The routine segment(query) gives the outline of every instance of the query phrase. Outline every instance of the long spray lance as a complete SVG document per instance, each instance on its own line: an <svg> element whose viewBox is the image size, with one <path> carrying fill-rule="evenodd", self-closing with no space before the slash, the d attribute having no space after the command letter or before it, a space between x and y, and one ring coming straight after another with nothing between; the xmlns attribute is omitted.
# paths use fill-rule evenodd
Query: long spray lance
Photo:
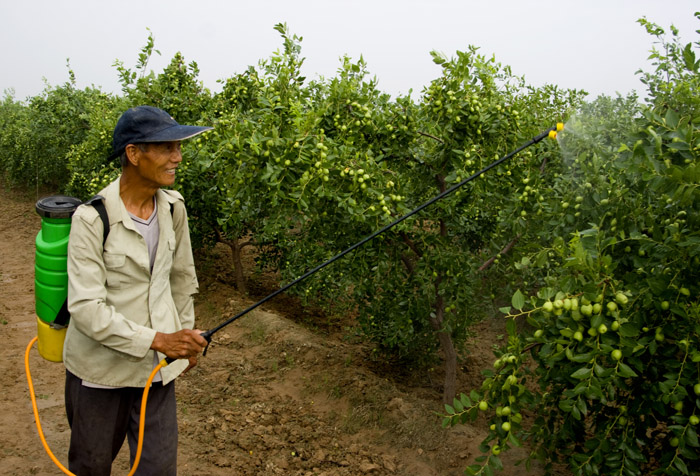
<svg viewBox="0 0 700 476"><path fill-rule="evenodd" d="M206 331L201 334L210 344L213 334L282 293L329 265L402 222L438 201L444 198L471 181L516 155L525 149L539 142L547 137L555 139L557 135L564 127L563 123L558 123L557 125L546 130L511 152L468 177L399 218L383 227L341 252L310 270L286 285L277 290L213 328ZM172 363L175 359L169 358L165 359L167 363ZM209 345L204 351L205 356Z"/></svg>

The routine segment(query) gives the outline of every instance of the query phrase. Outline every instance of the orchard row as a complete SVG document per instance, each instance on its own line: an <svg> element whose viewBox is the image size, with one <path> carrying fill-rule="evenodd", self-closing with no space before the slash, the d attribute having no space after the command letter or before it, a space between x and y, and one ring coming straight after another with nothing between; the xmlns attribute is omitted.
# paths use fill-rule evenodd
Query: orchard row
<svg viewBox="0 0 700 476"><path fill-rule="evenodd" d="M557 141L545 140L527 149L361 247L291 290L307 301L326 307L330 316L353 312L362 335L374 344L378 355L391 355L413 365L442 361L447 426L488 414L489 435L482 445L484 456L468 471L489 474L501 465L498 454L527 440L533 456L548 464L562 460L577 474L697 474L700 403L700 294L699 173L700 124L697 43L682 44L677 33L668 40L660 26L641 21L665 52L652 54L654 70L641 76L649 95L645 105L635 96L584 100L584 93L552 86L534 87L473 47L450 59L432 53L443 73L418 95L393 98L381 91L362 60L343 59L335 78L308 81L303 77L300 39L277 24L284 48L259 64L225 80L220 93L213 94L199 82L196 63L187 64L179 53L162 73L146 71L154 40L150 37L134 70L117 65L124 93L117 97L95 89L77 90L74 79L24 103L7 96L0 106L0 158L6 179L28 186L50 186L85 200L120 174L116 164L107 164L114 122L125 108L148 103L168 110L180 123L214 125L214 130L185 144L176 186L186 198L193 237L200 247L219 241L231 247L237 287L246 291L241 252L254 245L259 265L279 272L284 283L292 280L492 163L558 122L567 122ZM508 337L481 387L457 396L456 366L473 323L500 312L506 314Z"/></svg>

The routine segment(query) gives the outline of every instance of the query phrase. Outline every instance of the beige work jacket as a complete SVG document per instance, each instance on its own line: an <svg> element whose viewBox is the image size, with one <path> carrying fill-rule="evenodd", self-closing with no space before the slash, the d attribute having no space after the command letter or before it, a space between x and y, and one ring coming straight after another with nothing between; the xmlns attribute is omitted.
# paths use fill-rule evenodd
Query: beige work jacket
<svg viewBox="0 0 700 476"><path fill-rule="evenodd" d="M137 230L119 195L119 178L101 191L110 223L110 231L103 248L103 226L95 207L81 204L73 215L68 248L68 309L71 316L65 340L63 358L66 368L81 379L101 385L143 387L153 369L154 353L150 348L156 332L170 333L194 326L193 294L199 292L193 259L186 212L182 196L178 192L159 190L156 195L160 234L153 272L149 270L149 256L146 242ZM188 360L178 360L160 370L164 384L177 377L188 365ZM171 217L170 205L174 205ZM166 356L159 354L159 360Z"/></svg>

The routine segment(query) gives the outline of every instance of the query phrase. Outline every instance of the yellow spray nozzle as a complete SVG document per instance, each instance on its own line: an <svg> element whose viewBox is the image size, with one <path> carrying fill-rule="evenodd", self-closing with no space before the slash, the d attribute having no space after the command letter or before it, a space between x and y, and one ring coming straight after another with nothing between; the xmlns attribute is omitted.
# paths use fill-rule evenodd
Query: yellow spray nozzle
<svg viewBox="0 0 700 476"><path fill-rule="evenodd" d="M562 131L564 128L564 123L558 122L556 128L557 132Z"/></svg>
<svg viewBox="0 0 700 476"><path fill-rule="evenodd" d="M550 139L556 139L557 135L557 132L554 130L550 130L548 135Z"/></svg>

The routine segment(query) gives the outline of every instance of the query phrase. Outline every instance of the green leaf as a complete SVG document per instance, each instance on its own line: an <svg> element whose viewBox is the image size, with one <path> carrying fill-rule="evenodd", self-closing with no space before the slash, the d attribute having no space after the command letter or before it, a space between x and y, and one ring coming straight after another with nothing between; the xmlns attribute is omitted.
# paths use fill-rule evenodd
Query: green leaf
<svg viewBox="0 0 700 476"><path fill-rule="evenodd" d="M586 398L591 400L594 399L598 399L602 400L605 398L601 389L601 388L596 385L591 385L593 386L588 387L584 393Z"/></svg>
<svg viewBox="0 0 700 476"><path fill-rule="evenodd" d="M597 363L595 363L594 366L594 371L597 377L602 378L606 376L606 373L608 373L608 369L606 369Z"/></svg>
<svg viewBox="0 0 700 476"><path fill-rule="evenodd" d="M508 436L508 441L516 447L520 447L523 445L522 444L518 438L517 438L513 432L510 432Z"/></svg>
<svg viewBox="0 0 700 476"><path fill-rule="evenodd" d="M581 420L581 414L579 410L576 406L572 406L571 413L574 419L579 420Z"/></svg>
<svg viewBox="0 0 700 476"><path fill-rule="evenodd" d="M668 148L673 150L684 151L690 150L690 146L685 142L681 141L677 141L679 142L672 142L668 144Z"/></svg>
<svg viewBox="0 0 700 476"><path fill-rule="evenodd" d="M579 398L576 402L575 407L580 411L582 415L586 415L588 411L588 410L585 399L581 398Z"/></svg>
<svg viewBox="0 0 700 476"><path fill-rule="evenodd" d="M570 358L571 361L579 363L589 362L592 358L593 354L589 352L585 353L572 355Z"/></svg>
<svg viewBox="0 0 700 476"><path fill-rule="evenodd" d="M623 323L620 327L619 332L621 336L626 337L635 337L639 335L640 331L639 327L635 324L627 322L629 323Z"/></svg>
<svg viewBox="0 0 700 476"><path fill-rule="evenodd" d="M679 458L675 458L674 460L674 464L677 469L683 474L689 474L688 469L686 465L683 461L683 460Z"/></svg>
<svg viewBox="0 0 700 476"><path fill-rule="evenodd" d="M630 367L625 364L619 361L618 366L618 373L621 377L626 378L637 377L637 375Z"/></svg>
<svg viewBox="0 0 700 476"><path fill-rule="evenodd" d="M512 299L511 303L513 307L514 308L520 310L524 307L525 303L525 297L521 292L520 290L517 290L513 296Z"/></svg>
<svg viewBox="0 0 700 476"><path fill-rule="evenodd" d="M591 373L592 373L592 369L587 367L583 367L572 373L570 376L575 379L584 379L590 377Z"/></svg>
<svg viewBox="0 0 700 476"><path fill-rule="evenodd" d="M666 114L665 118L666 126L667 124L670 128L675 129L678 125L679 117L677 113L672 109L669 109Z"/></svg>
<svg viewBox="0 0 700 476"><path fill-rule="evenodd" d="M573 407L573 402L570 400L559 400L558 405L559 409L567 413L571 412L571 411Z"/></svg>
<svg viewBox="0 0 700 476"><path fill-rule="evenodd" d="M430 54L432 56L433 60L434 63L440 65L444 64L447 60L443 54L436 51L431 51Z"/></svg>
<svg viewBox="0 0 700 476"><path fill-rule="evenodd" d="M626 445L624 449L626 456L630 459L634 461L640 462L645 460L644 456L637 446Z"/></svg>
<svg viewBox="0 0 700 476"><path fill-rule="evenodd" d="M688 43L683 50L683 59L685 64L685 68L689 71L694 73L698 73L698 65L695 60L696 56L693 50L693 43Z"/></svg>
<svg viewBox="0 0 700 476"><path fill-rule="evenodd" d="M700 447L700 445L698 441L698 436L694 428L689 426L687 429L685 437L686 444L689 446L696 447Z"/></svg>
<svg viewBox="0 0 700 476"><path fill-rule="evenodd" d="M465 470L466 473L470 475L477 475L481 470L481 465L475 464L468 466Z"/></svg>

